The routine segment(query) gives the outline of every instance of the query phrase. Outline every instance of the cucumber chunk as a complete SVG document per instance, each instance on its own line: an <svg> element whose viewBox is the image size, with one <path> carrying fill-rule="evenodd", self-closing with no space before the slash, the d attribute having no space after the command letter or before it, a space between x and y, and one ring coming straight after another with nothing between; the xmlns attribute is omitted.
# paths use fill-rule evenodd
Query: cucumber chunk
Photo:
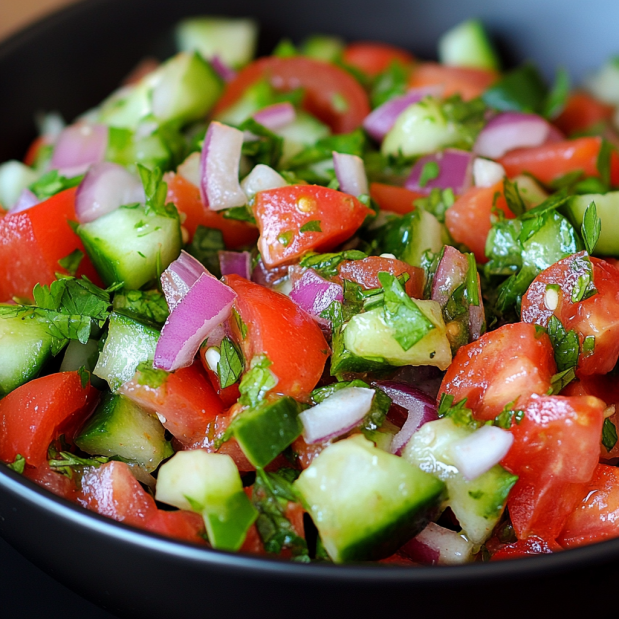
<svg viewBox="0 0 619 619"><path fill-rule="evenodd" d="M481 544L490 536L504 509L509 492L517 480L517 476L510 474L499 464L470 482L456 468L449 449L453 443L470 435L474 430L455 425L451 419L445 418L424 424L413 436L403 450L402 457L412 464L418 466L424 471L435 476L447 485L447 503L451 508L458 520L468 540L477 545Z"/></svg>
<svg viewBox="0 0 619 619"><path fill-rule="evenodd" d="M576 195L571 198L568 204L568 212L570 220L576 229L580 232L585 211L591 202L595 202L598 216L601 221L601 232L594 251L595 255L619 257L619 191L615 191L604 194L594 194Z"/></svg>
<svg viewBox="0 0 619 619"><path fill-rule="evenodd" d="M138 163L151 168L158 167L162 169L169 169L174 155L158 129L141 137L136 137L136 132L126 128L110 127L108 145L106 153L106 160L123 166L136 173Z"/></svg>
<svg viewBox="0 0 619 619"><path fill-rule="evenodd" d="M328 446L300 476L294 484L320 533L321 539L330 557L337 563L348 561L376 560L390 555L405 542L421 531L434 515L443 498L444 484L401 458L381 451L360 434Z"/></svg>
<svg viewBox="0 0 619 619"><path fill-rule="evenodd" d="M482 69L499 70L499 59L493 47L481 22L476 19L470 19L458 25L447 32L439 39L438 46L439 59L442 64Z"/></svg>
<svg viewBox="0 0 619 619"><path fill-rule="evenodd" d="M147 214L144 206L131 206L120 208L91 222L78 226L77 232L81 239L88 255L102 279L108 286L118 282L123 282L126 289L137 289L158 278L163 271L180 253L182 242L179 216L175 209L167 215Z"/></svg>
<svg viewBox="0 0 619 619"><path fill-rule="evenodd" d="M314 145L317 141L330 135L330 131L328 127L311 115L303 111L298 111L295 120L287 125L275 131L275 133L284 139L282 156L278 166L282 169L286 169L286 166L291 159L306 148Z"/></svg>
<svg viewBox="0 0 619 619"><path fill-rule="evenodd" d="M116 456L136 462L150 472L155 470L167 454L167 446L164 427L158 419L124 396L107 393L91 417L75 440L76 445L85 452L94 455Z"/></svg>
<svg viewBox="0 0 619 619"><path fill-rule="evenodd" d="M18 387L36 377L45 362L51 357L52 347L52 337L49 333L46 324L30 319L23 319L19 317L13 317L9 318L0 316L0 399Z"/></svg>
<svg viewBox="0 0 619 619"><path fill-rule="evenodd" d="M36 172L31 168L16 160L12 160L0 165L0 203L6 210L16 204L23 190L36 181L38 176Z"/></svg>
<svg viewBox="0 0 619 619"><path fill-rule="evenodd" d="M341 38L332 36L320 35L315 35L304 40L301 46L301 51L303 55L316 59L330 62L334 62L340 59L345 49L345 43Z"/></svg>
<svg viewBox="0 0 619 619"><path fill-rule="evenodd" d="M117 391L126 382L132 379L139 364L154 359L155 350L160 333L157 328L145 324L131 317L113 311L109 320L109 329L106 341L93 372L98 377L106 381L112 391Z"/></svg>
<svg viewBox="0 0 619 619"><path fill-rule="evenodd" d="M184 509L192 510L202 514L209 539L213 547L226 550L237 550L242 546L249 528L259 514L243 490L242 482L238 470L231 457L227 455L208 453L202 450L180 451L163 465L159 471L156 492L156 500Z"/></svg>
<svg viewBox="0 0 619 619"><path fill-rule="evenodd" d="M434 301L422 300L414 301L424 315L431 321L435 328L429 331L421 340L406 351L402 347L396 340L392 328L386 324L382 307L353 316L344 329L344 346L352 355L381 364L387 364L395 366L412 365L432 365L444 371L451 362L451 350L439 304Z"/></svg>

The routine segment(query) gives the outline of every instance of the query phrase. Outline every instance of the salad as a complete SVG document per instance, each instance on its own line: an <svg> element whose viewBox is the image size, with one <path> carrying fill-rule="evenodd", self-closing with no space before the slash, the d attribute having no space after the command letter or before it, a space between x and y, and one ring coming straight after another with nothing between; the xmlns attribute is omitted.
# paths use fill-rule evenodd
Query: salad
<svg viewBox="0 0 619 619"><path fill-rule="evenodd" d="M481 22L469 19L443 35L438 42L438 62L425 62L391 45L314 36L296 45L284 39L270 55L254 60L258 27L249 19L188 18L175 28L179 53L163 63L147 59L101 104L67 125L57 113L47 114L24 160L0 164L0 459L10 469L84 508L148 531L213 548L309 562L368 562L404 565L462 564L550 553L619 536L619 449L617 427L619 335L619 153L619 63L612 59L575 90L563 69L549 86L532 62L504 71Z"/></svg>

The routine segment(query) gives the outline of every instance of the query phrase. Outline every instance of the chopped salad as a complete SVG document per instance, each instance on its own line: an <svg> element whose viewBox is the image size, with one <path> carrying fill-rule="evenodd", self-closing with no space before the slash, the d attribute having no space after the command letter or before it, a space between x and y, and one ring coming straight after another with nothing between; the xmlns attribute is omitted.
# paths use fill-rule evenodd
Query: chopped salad
<svg viewBox="0 0 619 619"><path fill-rule="evenodd" d="M377 42L347 43L335 37L315 36L296 44L284 39L270 56L254 59L258 27L251 19L205 18L187 19L175 28L180 52L163 63L148 58L101 104L67 125L57 113L47 114L24 160L0 164L0 456L8 468L84 508L148 531L213 548L309 562L368 562L407 565L450 565L551 553L619 536L618 360L619 356L619 134L619 63L612 59L575 90L563 69L549 85L532 62L505 71L480 21L468 19L439 38L437 63L420 60L404 49Z"/></svg>

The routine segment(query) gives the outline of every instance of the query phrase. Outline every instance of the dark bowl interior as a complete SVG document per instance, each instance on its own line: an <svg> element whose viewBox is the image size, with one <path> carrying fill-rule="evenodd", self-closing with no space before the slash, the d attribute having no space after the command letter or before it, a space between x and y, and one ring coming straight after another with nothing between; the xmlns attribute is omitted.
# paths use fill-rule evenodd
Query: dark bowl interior
<svg viewBox="0 0 619 619"><path fill-rule="evenodd" d="M0 475L0 534L21 552L60 581L119 615L133 618L216 615L261 617L308 616L384 616L390 612L422 610L459 613L500 612L502 616L551 615L574 616L593 604L601 611L606 603L611 604L619 570L619 539L559 554L509 562L473 565L460 568L389 568L366 566L301 565L205 550L132 529L72 506L1 466ZM67 120L101 101L145 54L164 57L173 51L170 27L182 16L209 13L256 17L262 25L262 49L267 52L283 35L297 40L313 32L335 33L351 39L379 39L401 45L424 57L433 57L437 35L471 14L484 19L509 64L532 57L549 77L557 65L566 66L577 80L617 50L616 27L619 22L619 4L601 0L579 3L554 0L509 2L485 0L322 0L292 4L283 0L227 0L88 0L24 31L0 46L0 159L21 158L35 131L33 117L39 111L59 110ZM71 561L59 560L60 553Z"/></svg>

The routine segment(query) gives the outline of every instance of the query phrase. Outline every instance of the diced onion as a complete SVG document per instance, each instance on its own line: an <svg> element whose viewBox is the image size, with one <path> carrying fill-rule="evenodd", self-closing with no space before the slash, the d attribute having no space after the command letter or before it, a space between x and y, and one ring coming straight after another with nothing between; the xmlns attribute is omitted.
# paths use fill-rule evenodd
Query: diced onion
<svg viewBox="0 0 619 619"><path fill-rule="evenodd" d="M8 212L12 214L20 212L27 210L40 203L40 201L34 193L30 189L26 188L22 190L22 191L16 203L10 208Z"/></svg>
<svg viewBox="0 0 619 619"><path fill-rule="evenodd" d="M254 120L271 131L275 131L283 128L295 121L296 117L296 111L293 105L289 102L283 102L268 106L260 110L253 115Z"/></svg>
<svg viewBox="0 0 619 619"><path fill-rule="evenodd" d="M353 155L333 152L333 159L336 176L342 192L347 193L356 197L369 194L368 184L363 161L360 157Z"/></svg>
<svg viewBox="0 0 619 619"><path fill-rule="evenodd" d="M250 252L218 251L220 267L222 276L225 275L236 274L244 278L249 280L251 276L251 256Z"/></svg>
<svg viewBox="0 0 619 619"><path fill-rule="evenodd" d="M429 523L424 530L406 544L401 550L404 555L416 562L424 564L457 565L468 563L472 559L473 544L457 533L433 523Z"/></svg>
<svg viewBox="0 0 619 619"><path fill-rule="evenodd" d="M438 188L442 190L450 188L457 195L461 195L471 186L472 178L472 155L467 151L455 149L447 149L443 151L422 157L415 163L405 184L406 189L422 193L430 193L432 189ZM436 164L439 174L434 178L424 179L424 171L428 165Z"/></svg>
<svg viewBox="0 0 619 619"><path fill-rule="evenodd" d="M330 306L333 301L343 301L343 287L335 282L331 282L323 278L312 269L306 269L299 279L295 280L290 293L290 298L315 319L318 323L327 326L330 322L319 315Z"/></svg>
<svg viewBox="0 0 619 619"><path fill-rule="evenodd" d="M183 250L180 254L179 258L172 262L164 272L161 277L161 284L163 292L170 310L173 311L174 309L202 274L209 274L208 270L195 258Z"/></svg>
<svg viewBox="0 0 619 619"><path fill-rule="evenodd" d="M58 169L62 175L69 177L77 176L86 172L91 165L103 161L106 153L108 143L109 129L103 125L93 125L82 123L69 126L61 132L56 141L51 162L52 169Z"/></svg>
<svg viewBox="0 0 619 619"><path fill-rule="evenodd" d="M490 160L477 157L473 163L473 175L475 187L489 187L494 185L503 179L506 175L505 170L501 164Z"/></svg>
<svg viewBox="0 0 619 619"><path fill-rule="evenodd" d="M250 201L258 192L283 187L288 184L283 177L270 167L264 164L258 164L253 169L248 176L245 177L241 183L241 188Z"/></svg>

